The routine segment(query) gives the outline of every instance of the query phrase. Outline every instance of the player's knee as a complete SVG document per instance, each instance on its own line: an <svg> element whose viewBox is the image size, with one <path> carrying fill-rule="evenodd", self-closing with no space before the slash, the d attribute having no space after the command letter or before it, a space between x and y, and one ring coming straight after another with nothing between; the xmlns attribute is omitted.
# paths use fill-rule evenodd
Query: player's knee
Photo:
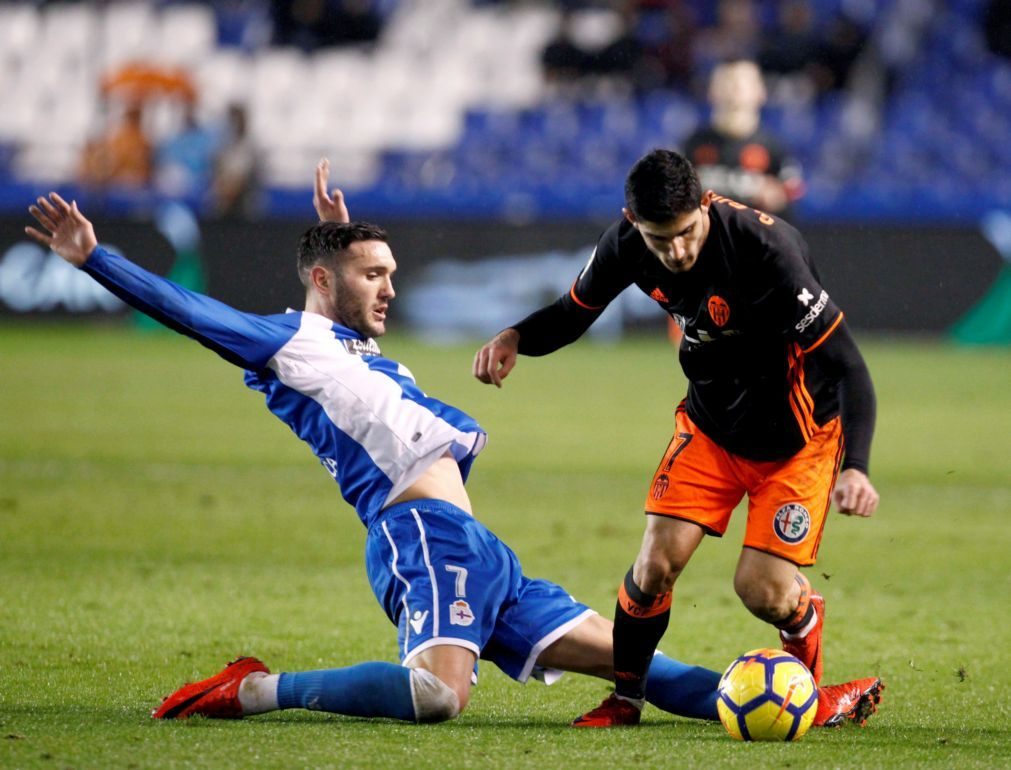
<svg viewBox="0 0 1011 770"><path fill-rule="evenodd" d="M756 616L768 622L776 622L789 615L792 610L789 606L789 593L772 582L737 576L735 580L735 590L744 605Z"/></svg>
<svg viewBox="0 0 1011 770"><path fill-rule="evenodd" d="M654 551L641 555L635 566L636 583L641 590L650 594L661 594L671 591L677 579L685 565L678 562L665 553L658 551Z"/></svg>
<svg viewBox="0 0 1011 770"><path fill-rule="evenodd" d="M416 720L420 722L440 722L450 720L458 716L466 705L467 693L459 693L432 673L422 668L414 668L411 672L411 688Z"/></svg>

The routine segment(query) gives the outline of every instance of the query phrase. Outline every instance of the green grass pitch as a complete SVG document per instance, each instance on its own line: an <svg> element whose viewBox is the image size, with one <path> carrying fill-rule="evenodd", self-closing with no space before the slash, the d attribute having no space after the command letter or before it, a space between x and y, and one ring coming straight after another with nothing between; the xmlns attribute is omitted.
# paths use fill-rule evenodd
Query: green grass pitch
<svg viewBox="0 0 1011 770"><path fill-rule="evenodd" d="M517 685L486 663L466 714L453 723L426 727L293 711L237 722L154 723L147 716L162 696L186 680L211 674L236 653L258 654L276 671L341 666L368 659L395 660L395 634L371 595L363 570L364 529L305 447L242 385L241 372L186 339L112 328L6 325L0 333L0 768L370 767L1011 767L1011 351L956 348L939 343L873 340L863 342L880 399L872 472L883 501L873 520L854 520L832 513L813 578L828 600L826 681L879 673L889 684L881 711L865 729L813 730L797 745L746 745L732 741L718 724L680 720L651 708L636 731L576 731L566 724L607 694L606 683L568 674L557 686ZM478 515L516 549L530 575L552 578L610 617L617 586L640 544L643 492L669 438L672 407L685 388L672 351L663 340L636 339L611 347L582 342L546 359L523 359L502 391L480 385L468 375L474 346L433 347L393 334L383 348L411 367L423 389L476 415L492 437L468 484ZM777 642L770 629L748 615L732 593L731 576L743 530L739 514L724 540L707 539L680 582L671 626L660 647L671 655L721 670L744 650Z"/></svg>

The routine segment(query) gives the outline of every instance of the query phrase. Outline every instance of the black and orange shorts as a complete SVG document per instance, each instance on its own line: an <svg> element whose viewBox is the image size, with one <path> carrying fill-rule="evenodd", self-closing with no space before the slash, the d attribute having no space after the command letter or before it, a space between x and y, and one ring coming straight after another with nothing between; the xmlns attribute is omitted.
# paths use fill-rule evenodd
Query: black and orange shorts
<svg viewBox="0 0 1011 770"><path fill-rule="evenodd" d="M781 461L753 461L728 452L699 430L682 406L677 409L674 435L654 476L645 504L645 513L676 518L696 523L711 535L721 536L725 533L733 511L744 496L748 496L748 513L744 545L785 559L801 566L812 565L816 559L842 454L843 443L839 417L818 428L806 445L791 458Z"/></svg>

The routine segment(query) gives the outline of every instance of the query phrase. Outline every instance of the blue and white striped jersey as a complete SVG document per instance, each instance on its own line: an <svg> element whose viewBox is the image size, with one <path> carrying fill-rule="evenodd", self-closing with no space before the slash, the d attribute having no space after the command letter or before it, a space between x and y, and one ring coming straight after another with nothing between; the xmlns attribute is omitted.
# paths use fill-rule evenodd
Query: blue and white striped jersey
<svg viewBox="0 0 1011 770"><path fill-rule="evenodd" d="M97 246L82 269L121 299L171 328L194 339L245 371L246 385L265 394L268 408L302 438L337 482L345 500L355 508L364 525L369 526L384 507L418 479L432 463L448 452L455 458L466 481L471 464L486 442L486 434L474 419L458 409L423 394L405 366L381 356L376 342L312 312L293 312L265 316L242 312L218 301L183 288Z"/></svg>

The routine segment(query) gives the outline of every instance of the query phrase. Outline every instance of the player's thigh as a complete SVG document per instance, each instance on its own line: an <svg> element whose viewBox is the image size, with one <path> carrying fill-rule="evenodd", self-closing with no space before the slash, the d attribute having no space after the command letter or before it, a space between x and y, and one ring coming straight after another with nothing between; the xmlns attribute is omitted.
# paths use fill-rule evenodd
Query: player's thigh
<svg viewBox="0 0 1011 770"><path fill-rule="evenodd" d="M550 683L556 680L563 669L539 664L540 656L555 643L593 619L597 615L592 609L577 600L558 584L542 579L533 579L523 576L518 588L501 607L492 636L481 652L482 659L495 663L506 675L522 683L532 677Z"/></svg>
<svg viewBox="0 0 1011 770"><path fill-rule="evenodd" d="M738 561L734 579L735 590L748 606L768 606L777 604L790 595L796 588L795 580L798 569L795 564L783 558L768 553L745 547L742 551Z"/></svg>
<svg viewBox="0 0 1011 770"><path fill-rule="evenodd" d="M649 594L669 589L668 582L673 582L688 562L706 533L705 529L694 522L660 515L647 515L645 531L640 549L633 571L633 576L638 586ZM661 588L658 583L664 584Z"/></svg>
<svg viewBox="0 0 1011 770"><path fill-rule="evenodd" d="M542 667L590 675L613 680L613 625L611 621L595 614L587 618L545 649L537 658L537 664Z"/></svg>

